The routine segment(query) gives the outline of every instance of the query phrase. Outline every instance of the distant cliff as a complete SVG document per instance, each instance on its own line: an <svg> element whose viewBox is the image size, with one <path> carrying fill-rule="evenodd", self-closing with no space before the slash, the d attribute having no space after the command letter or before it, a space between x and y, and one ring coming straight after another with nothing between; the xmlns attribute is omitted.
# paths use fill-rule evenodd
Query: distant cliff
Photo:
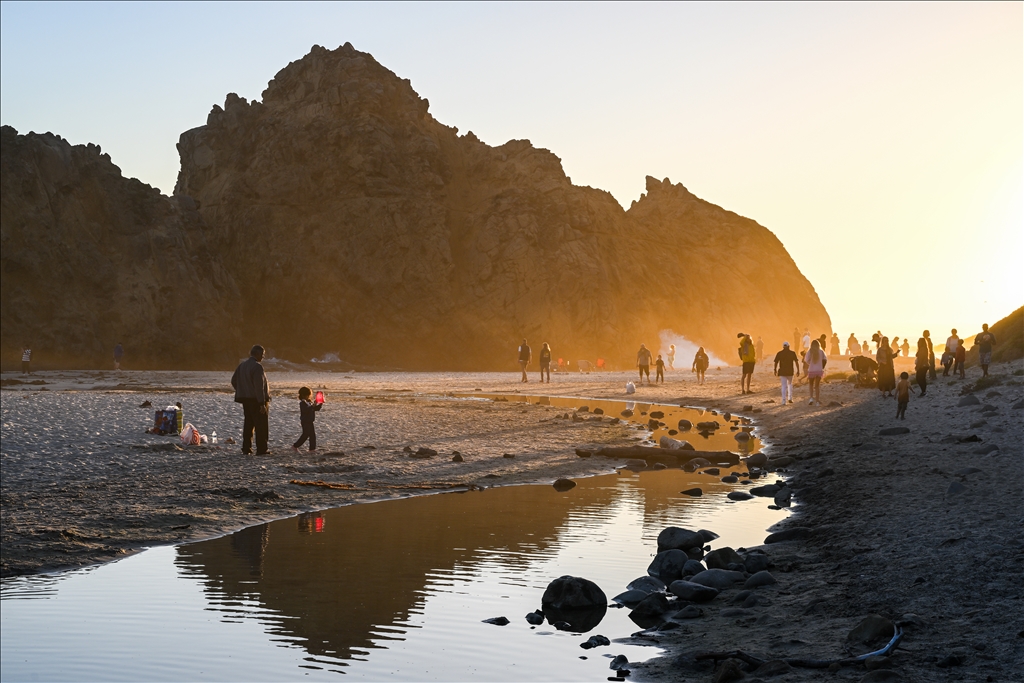
<svg viewBox="0 0 1024 683"><path fill-rule="evenodd" d="M183 252L209 261L177 279L204 299L203 348L237 358L256 340L272 348L276 356L301 361L330 352L356 365L433 369L509 369L518 342L525 336L536 349L546 340L566 359L606 357L612 364L630 366L641 341L657 348L660 330L671 329L733 361L738 330L764 336L769 346L791 337L793 326L830 334L830 320L814 291L776 237L761 225L693 196L681 185L647 178L647 191L627 212L605 191L572 185L555 154L515 139L495 148L434 120L410 84L348 44L332 52L319 47L279 72L256 103L229 94L223 108L215 105L205 125L183 133L178 146L182 166L172 201L147 188L151 216L138 220L134 202L102 202L135 237L154 230L179 246L160 251L172 265ZM4 347L19 343L9 334L45 319L57 329L74 328L76 319L64 308L40 319L29 305L20 326L8 327L8 215L32 231L50 219L42 203L26 213L17 197L8 212L8 186L18 187L39 169L8 170L6 131L4 141ZM104 271L80 276L106 282L126 268L148 289L164 283L154 251L142 258L127 250ZM81 174L69 185L76 196L107 196L108 187ZM26 240L13 252L46 261L54 254ZM94 297L71 308L82 311L107 310ZM77 154L99 157L99 148L73 148ZM100 330L80 333L82 345ZM10 301L29 300L26 289Z"/></svg>
<svg viewBox="0 0 1024 683"><path fill-rule="evenodd" d="M238 336L226 324L239 303L236 287L207 245L200 216L188 198L171 199L135 179L127 180L97 145L73 146L56 135L19 135L12 127L2 126L0 144L0 327L5 361L18 360L21 344L28 344L42 364L112 367L113 346L121 340L126 348L126 367L203 367L237 357Z"/></svg>

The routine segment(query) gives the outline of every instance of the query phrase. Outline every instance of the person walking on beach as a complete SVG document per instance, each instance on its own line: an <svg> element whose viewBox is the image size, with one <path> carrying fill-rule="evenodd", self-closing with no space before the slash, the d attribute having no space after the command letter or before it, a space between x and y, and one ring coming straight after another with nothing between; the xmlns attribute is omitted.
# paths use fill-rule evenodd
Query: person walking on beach
<svg viewBox="0 0 1024 683"><path fill-rule="evenodd" d="M781 404L793 404L792 391L794 372L799 378L799 360L795 352L790 349L790 343L787 341L783 343L783 349L777 353L774 359L774 373L780 380L782 397Z"/></svg>
<svg viewBox="0 0 1024 683"><path fill-rule="evenodd" d="M306 440L309 439L309 451L312 452L316 451L317 439L315 429L315 419L316 413L322 409L323 403L319 402L315 403L311 400L312 392L308 387L303 387L298 391L300 411L300 424L302 428L302 433L299 439L293 444L292 448L297 452Z"/></svg>
<svg viewBox="0 0 1024 683"><path fill-rule="evenodd" d="M543 342L539 357L540 365L540 380L543 384L545 381L545 372L547 376L547 383L550 383L550 368L552 359L552 355L549 343Z"/></svg>
<svg viewBox="0 0 1024 683"><path fill-rule="evenodd" d="M761 336L759 336L755 345L756 351L756 362L759 364L763 362L763 357L764 343Z"/></svg>
<svg viewBox="0 0 1024 683"><path fill-rule="evenodd" d="M878 350L876 354L876 362L878 363L877 378L877 385L879 390L883 393L884 397L891 397L896 384L892 350L889 345L887 337L882 336L879 340L878 345Z"/></svg>
<svg viewBox="0 0 1024 683"><path fill-rule="evenodd" d="M851 357L853 356L860 355L860 345L858 341L853 333L851 333L848 339L847 344L847 355Z"/></svg>
<svg viewBox="0 0 1024 683"><path fill-rule="evenodd" d="M120 370L120 365L124 354L124 350L121 342L118 342L114 348L113 354L114 358L115 370L118 371Z"/></svg>
<svg viewBox="0 0 1024 683"><path fill-rule="evenodd" d="M979 350L979 363L983 371L983 377L988 377L988 369L991 362L993 348L996 343L996 338L989 330L989 326L984 323L982 327L983 331L975 339L975 344Z"/></svg>
<svg viewBox="0 0 1024 683"><path fill-rule="evenodd" d="M809 405L820 405L820 384L824 374L824 370L827 363L827 357L820 345L819 340L812 340L810 349L805 355L804 360L806 364L806 371L810 395Z"/></svg>
<svg viewBox="0 0 1024 683"><path fill-rule="evenodd" d="M829 350L831 351L831 355L837 356L842 356L841 342L838 333L833 332L830 342Z"/></svg>
<svg viewBox="0 0 1024 683"><path fill-rule="evenodd" d="M954 355L954 359L953 374L955 375L959 374L960 379L965 379L965 372L964 367L966 356L966 347L962 341L958 345Z"/></svg>
<svg viewBox="0 0 1024 683"><path fill-rule="evenodd" d="M800 348L801 354L803 356L810 347L811 338L810 336L809 329L805 328L803 336L801 338L801 344Z"/></svg>
<svg viewBox="0 0 1024 683"><path fill-rule="evenodd" d="M741 385L741 394L745 394L754 393L750 390L750 386L756 362L756 352L752 341L749 335L741 332L737 336L741 340L739 345L738 354L742 364Z"/></svg>
<svg viewBox="0 0 1024 683"><path fill-rule="evenodd" d="M923 330L923 337L926 341L929 356L928 363L928 379L933 380L937 380L937 374L935 366L935 359L932 339L931 339L929 330Z"/></svg>
<svg viewBox="0 0 1024 683"><path fill-rule="evenodd" d="M648 385L651 384L649 373L652 360L652 354L642 342L637 355L637 365L639 372L639 383L642 384L645 373L646 373Z"/></svg>
<svg viewBox="0 0 1024 683"><path fill-rule="evenodd" d="M31 358L32 352L28 345L23 345L22 348L21 364L22 368L22 374L31 374Z"/></svg>
<svg viewBox="0 0 1024 683"><path fill-rule="evenodd" d="M945 350L942 357L942 364L944 368L943 376L949 376L950 368L954 361L957 349L960 345L961 341L957 335L957 331L954 327L946 341Z"/></svg>
<svg viewBox="0 0 1024 683"><path fill-rule="evenodd" d="M896 418L901 420L905 419L905 412L909 402L910 394L912 390L909 380L909 376L907 372L902 372L900 376L900 380L896 386L897 410Z"/></svg>
<svg viewBox="0 0 1024 683"><path fill-rule="evenodd" d="M662 354L659 354L655 362L656 370L656 382L664 383L664 374L665 362L662 358Z"/></svg>
<svg viewBox="0 0 1024 683"><path fill-rule="evenodd" d="M915 358L916 381L921 390L920 395L925 397L930 364L930 356L931 350L925 337L919 338L917 352Z"/></svg>
<svg viewBox="0 0 1024 683"><path fill-rule="evenodd" d="M698 385L703 385L705 380L705 373L709 365L709 357L706 353L704 347L701 346L695 354L691 370L697 374Z"/></svg>
<svg viewBox="0 0 1024 683"><path fill-rule="evenodd" d="M521 382L525 383L528 382L527 369L532 359L532 351L528 344L526 339L524 338L518 350L518 361L521 367L522 374L521 378Z"/></svg>
<svg viewBox="0 0 1024 683"><path fill-rule="evenodd" d="M674 369L674 362L676 350L676 346L673 344L671 344L667 353L667 360L669 369Z"/></svg>
<svg viewBox="0 0 1024 683"><path fill-rule="evenodd" d="M255 430L256 455L268 455L269 427L269 407L271 399L267 378L261 362L264 357L265 349L260 345L254 345L250 352L250 357L238 365L231 379L232 386L235 390L235 402L242 404L244 413L242 453L248 455L252 454L253 433Z"/></svg>

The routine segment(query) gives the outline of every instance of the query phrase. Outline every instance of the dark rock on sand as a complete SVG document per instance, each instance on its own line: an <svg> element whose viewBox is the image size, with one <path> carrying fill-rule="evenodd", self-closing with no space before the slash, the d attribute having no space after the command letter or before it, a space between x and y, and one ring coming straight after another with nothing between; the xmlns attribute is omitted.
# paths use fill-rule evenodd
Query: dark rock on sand
<svg viewBox="0 0 1024 683"><path fill-rule="evenodd" d="M966 486L959 482L952 482L948 487L946 493L947 496L955 495L966 492L968 490Z"/></svg>
<svg viewBox="0 0 1024 683"><path fill-rule="evenodd" d="M676 549L670 549L658 553L649 566L647 571L652 576L657 577L668 584L681 578L684 565L689 558L682 550Z"/></svg>
<svg viewBox="0 0 1024 683"><path fill-rule="evenodd" d="M617 670L622 668L629 664L628 659L625 655L620 654L613 658L610 663L609 666L610 669Z"/></svg>
<svg viewBox="0 0 1024 683"><path fill-rule="evenodd" d="M528 623L532 625L539 625L543 624L544 620L544 613L539 610L532 612L527 614L525 618Z"/></svg>
<svg viewBox="0 0 1024 683"><path fill-rule="evenodd" d="M606 594L595 583L584 578L565 575L554 580L547 587L542 598L542 603L558 609L572 609L599 606L605 606L607 602Z"/></svg>
<svg viewBox="0 0 1024 683"><path fill-rule="evenodd" d="M699 532L677 527L667 527L659 533L657 540L658 551L675 549L682 550L686 550L690 548L701 547L705 544L706 540L703 535Z"/></svg>
<svg viewBox="0 0 1024 683"><path fill-rule="evenodd" d="M455 453L452 457L451 461L454 462L464 462L464 456L463 456L459 453Z"/></svg>
<svg viewBox="0 0 1024 683"><path fill-rule="evenodd" d="M643 576L635 579L628 584L627 588L631 590L638 590L647 593L662 591L666 591L666 584L659 578L652 576Z"/></svg>
<svg viewBox="0 0 1024 683"><path fill-rule="evenodd" d="M635 606L630 614L631 617L641 618L650 617L659 617L669 610L669 604L665 593L656 592L648 595Z"/></svg>
<svg viewBox="0 0 1024 683"><path fill-rule="evenodd" d="M575 452L578 457L587 458L591 457L593 455L593 451L589 450L582 449L576 448Z"/></svg>
<svg viewBox="0 0 1024 683"><path fill-rule="evenodd" d="M709 586L685 580L678 580L672 582L669 586L669 591L681 599L696 602L706 602L714 599L720 593L719 589L713 586Z"/></svg>
<svg viewBox="0 0 1024 683"><path fill-rule="evenodd" d="M672 615L672 619L678 620L682 620L698 618L704 615L703 610L693 605L688 605Z"/></svg>
<svg viewBox="0 0 1024 683"><path fill-rule="evenodd" d="M410 457L419 458L428 458L438 455L436 450L424 447L419 447L415 453L410 454Z"/></svg>
<svg viewBox="0 0 1024 683"><path fill-rule="evenodd" d="M766 570L769 566L771 562L767 555L760 553L748 552L744 558L743 562L745 571L751 574Z"/></svg>
<svg viewBox="0 0 1024 683"><path fill-rule="evenodd" d="M980 405L980 401L977 397L972 394L963 397L958 401L957 406L959 407L963 407L976 405Z"/></svg>
<svg viewBox="0 0 1024 683"><path fill-rule="evenodd" d="M785 530L773 533L766 537L764 544L770 544L805 539L811 535L812 529L805 527L793 527Z"/></svg>
<svg viewBox="0 0 1024 683"><path fill-rule="evenodd" d="M745 668L744 664L741 660L731 658L723 661L716 669L712 678L712 683L729 683L743 679L745 676Z"/></svg>
<svg viewBox="0 0 1024 683"><path fill-rule="evenodd" d="M884 644L894 635L895 627L889 619L877 614L867 616L855 627L849 632L846 640L849 645L871 646Z"/></svg>
<svg viewBox="0 0 1024 683"><path fill-rule="evenodd" d="M722 569L709 569L694 576L690 580L691 582L719 589L720 590L732 587L736 583L744 580L744 575L740 572Z"/></svg>
<svg viewBox="0 0 1024 683"><path fill-rule="evenodd" d="M1000 450L998 445L992 444L987 444L978 448L973 451L974 454L982 455L986 455L993 452Z"/></svg>
<svg viewBox="0 0 1024 683"><path fill-rule="evenodd" d="M647 597L650 593L646 591L635 589L630 589L613 597L612 602L622 605L629 606L633 606L637 604Z"/></svg>
<svg viewBox="0 0 1024 683"><path fill-rule="evenodd" d="M482 620L482 622L495 625L502 626L509 624L510 622L505 616L501 616Z"/></svg>
<svg viewBox="0 0 1024 683"><path fill-rule="evenodd" d="M727 475L721 478L722 483L738 483L738 477L734 475Z"/></svg>
<svg viewBox="0 0 1024 683"><path fill-rule="evenodd" d="M515 457L515 455L510 453L503 453L503 458L510 459L516 458Z"/></svg>
<svg viewBox="0 0 1024 683"><path fill-rule="evenodd" d="M777 583L776 579L767 571L763 570L756 573L747 579L744 585L745 588L750 589L770 585Z"/></svg>
<svg viewBox="0 0 1024 683"><path fill-rule="evenodd" d="M610 640L606 637L602 635L593 635L585 642L580 644L580 647L584 649L591 649L597 647L610 645Z"/></svg>
<svg viewBox="0 0 1024 683"><path fill-rule="evenodd" d="M660 419L664 418L665 416L664 412L660 411L653 411L649 413L649 417L651 418Z"/></svg>
<svg viewBox="0 0 1024 683"><path fill-rule="evenodd" d="M702 496L702 488L692 488L679 492L683 495L694 497L698 497Z"/></svg>
<svg viewBox="0 0 1024 683"><path fill-rule="evenodd" d="M768 461L766 454L760 453L755 453L743 459L743 462L749 467L764 467Z"/></svg>
<svg viewBox="0 0 1024 683"><path fill-rule="evenodd" d="M730 500L739 501L751 500L755 497L749 493L745 491L732 491L727 494L727 496Z"/></svg>
<svg viewBox="0 0 1024 683"><path fill-rule="evenodd" d="M704 562L708 568L717 569L727 569L730 564L743 564L743 558L730 547L723 547L710 551L704 558Z"/></svg>
<svg viewBox="0 0 1024 683"><path fill-rule="evenodd" d="M595 415L602 415L604 414L604 410L600 408L596 408L591 412Z"/></svg>
<svg viewBox="0 0 1024 683"><path fill-rule="evenodd" d="M569 479L559 478L552 485L555 490L559 492L563 492L568 491L576 487L577 483Z"/></svg>
<svg viewBox="0 0 1024 683"><path fill-rule="evenodd" d="M692 576L706 570L706 567L699 560L690 558L684 565L682 572L683 577Z"/></svg>

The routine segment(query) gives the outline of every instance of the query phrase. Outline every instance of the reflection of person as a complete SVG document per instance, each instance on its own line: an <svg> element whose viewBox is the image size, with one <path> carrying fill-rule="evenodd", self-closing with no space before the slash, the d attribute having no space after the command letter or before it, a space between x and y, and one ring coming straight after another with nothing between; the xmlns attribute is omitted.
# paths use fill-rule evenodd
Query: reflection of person
<svg viewBox="0 0 1024 683"><path fill-rule="evenodd" d="M23 374L31 374L31 370L30 365L32 352L28 345L23 345L21 361Z"/></svg>
<svg viewBox="0 0 1024 683"><path fill-rule="evenodd" d="M649 376L650 367L652 359L652 354L650 350L648 350L645 344L641 344L640 348L637 355L637 365L639 373L639 383L642 384L644 376L646 373L648 384L651 383Z"/></svg>
<svg viewBox="0 0 1024 683"><path fill-rule="evenodd" d="M242 403L244 414L242 453L247 455L252 453L253 432L255 431L256 455L268 455L269 425L268 421L269 405L271 400L267 378L262 363L265 350L261 345L254 345L250 352L250 357L238 365L230 381L235 391L235 402Z"/></svg>
<svg viewBox="0 0 1024 683"><path fill-rule="evenodd" d="M975 344L979 349L979 363L983 371L983 377L988 377L988 369L991 362L992 352L993 348L996 343L995 336L990 332L988 324L982 324L983 331L975 339Z"/></svg>
<svg viewBox="0 0 1024 683"><path fill-rule="evenodd" d="M909 376L907 372L902 372L900 376L900 380L896 387L896 395L898 407L896 417L899 419L905 419L905 412L909 402L910 394L912 390L909 380Z"/></svg>
<svg viewBox="0 0 1024 683"><path fill-rule="evenodd" d="M820 384L824 374L824 370L827 363L827 357L818 340L813 340L809 349L804 358L807 367L806 372L809 382L809 386L810 396L809 405L820 404Z"/></svg>
<svg viewBox="0 0 1024 683"><path fill-rule="evenodd" d="M656 370L656 381L664 384L664 374L665 362L662 358L661 354L659 354L655 362Z"/></svg>
<svg viewBox="0 0 1024 683"><path fill-rule="evenodd" d="M669 369L674 369L674 362L676 350L676 346L673 344L671 344L668 351L667 356L667 360Z"/></svg>
<svg viewBox="0 0 1024 683"><path fill-rule="evenodd" d="M776 354L774 361L774 374L779 377L780 381L782 396L781 404L793 403L792 396L792 385L794 374L799 377L799 360L795 352L791 350L788 340L783 343L783 349Z"/></svg>
<svg viewBox="0 0 1024 683"><path fill-rule="evenodd" d="M548 342L543 342L539 357L540 365L540 380L543 384L545 380L545 372L547 375L547 382L550 383L550 368L552 356Z"/></svg>
<svg viewBox="0 0 1024 683"><path fill-rule="evenodd" d="M702 346L696 352L691 370L697 374L698 384L704 384L705 373L709 365L709 357Z"/></svg>
<svg viewBox="0 0 1024 683"><path fill-rule="evenodd" d="M302 433L300 437L293 445L293 450L298 451L299 447L309 438L309 451L314 452L316 448L317 439L315 429L315 416L317 411L321 410L323 403L314 403L311 401L312 391L307 387L303 387L298 391L300 410L300 424L302 428Z"/></svg>
<svg viewBox="0 0 1024 683"><path fill-rule="evenodd" d="M123 347L120 341L115 346L113 354L114 358L115 370L120 370L120 366L124 353Z"/></svg>
<svg viewBox="0 0 1024 683"><path fill-rule="evenodd" d="M892 350L889 346L888 338L883 336L879 339L878 350L876 356L876 360L878 364L877 378L878 388L887 397L891 396L896 384Z"/></svg>
<svg viewBox="0 0 1024 683"><path fill-rule="evenodd" d="M518 360L522 370L521 382L528 382L527 369L532 358L532 349L528 346L526 338L524 338L518 350Z"/></svg>

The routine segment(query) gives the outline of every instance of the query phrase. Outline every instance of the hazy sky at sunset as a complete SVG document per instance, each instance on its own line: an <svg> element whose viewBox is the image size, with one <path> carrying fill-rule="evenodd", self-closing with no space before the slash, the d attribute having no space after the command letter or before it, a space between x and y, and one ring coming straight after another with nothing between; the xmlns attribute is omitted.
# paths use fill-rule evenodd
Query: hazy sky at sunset
<svg viewBox="0 0 1024 683"><path fill-rule="evenodd" d="M21 131L52 131L75 143L97 142L125 172L170 193L179 166L175 145L180 132L205 123L207 112L229 92L256 99L276 72L318 44L332 49L348 41L412 83L437 119L494 145L522 137L557 154L574 183L607 189L626 207L642 193L646 174L679 182L704 199L754 219L775 232L815 287L843 339L851 331L915 336L928 326L943 340L952 325L971 332L1024 304L1024 172L1024 14L1021 3L919 4L421 4L52 4L0 4L0 121Z"/></svg>

